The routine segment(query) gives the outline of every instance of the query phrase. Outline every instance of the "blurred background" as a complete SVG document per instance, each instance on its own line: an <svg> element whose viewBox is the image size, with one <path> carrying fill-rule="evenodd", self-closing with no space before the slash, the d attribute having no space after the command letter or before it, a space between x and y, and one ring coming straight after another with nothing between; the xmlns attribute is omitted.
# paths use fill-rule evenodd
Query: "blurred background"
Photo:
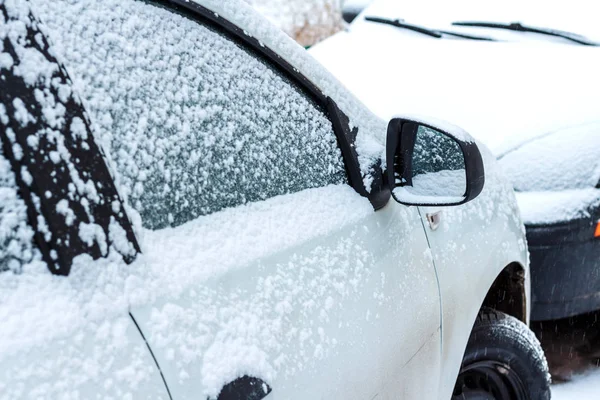
<svg viewBox="0 0 600 400"><path fill-rule="evenodd" d="M457 20L494 20L527 21L528 25L547 26L557 29L579 33L593 39L600 40L600 29L598 3L591 0L572 0L568 1L542 0L505 0L501 1L463 0L446 1L438 0L265 0L245 0L303 46L310 46L328 37L344 28L345 23L342 17L342 10L357 13L371 4L373 12L385 8L388 13L393 12L397 17L416 22L427 22L431 24L442 24Z"/></svg>

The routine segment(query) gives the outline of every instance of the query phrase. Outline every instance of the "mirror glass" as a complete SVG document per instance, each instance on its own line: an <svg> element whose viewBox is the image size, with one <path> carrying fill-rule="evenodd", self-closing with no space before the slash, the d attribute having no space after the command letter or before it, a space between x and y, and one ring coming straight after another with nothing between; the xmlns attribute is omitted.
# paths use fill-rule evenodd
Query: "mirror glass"
<svg viewBox="0 0 600 400"><path fill-rule="evenodd" d="M466 190L466 172L464 155L458 143L451 137L439 131L423 125L416 125L410 134L403 133L401 141L401 148L403 160L403 166L402 177L393 192L395 198L399 201L417 204L443 204L458 203L464 201Z"/></svg>

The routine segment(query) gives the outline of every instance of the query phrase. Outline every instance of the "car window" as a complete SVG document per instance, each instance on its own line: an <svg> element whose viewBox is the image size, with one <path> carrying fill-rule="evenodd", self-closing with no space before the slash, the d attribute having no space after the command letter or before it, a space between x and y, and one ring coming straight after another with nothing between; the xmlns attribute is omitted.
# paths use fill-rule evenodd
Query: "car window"
<svg viewBox="0 0 600 400"><path fill-rule="evenodd" d="M15 177L10 164L3 154L2 141L0 141L0 272L11 271L16 273L20 272L25 265L35 260L41 260L41 254L35 246L33 238L34 232L28 223L27 218L27 208L25 203L18 193L18 188L15 181Z"/></svg>
<svg viewBox="0 0 600 400"><path fill-rule="evenodd" d="M500 157L500 164L517 191L535 191L558 190L592 188L598 186L600 179L600 166L599 162L600 146L600 124L596 123L578 126L544 135L528 142Z"/></svg>
<svg viewBox="0 0 600 400"><path fill-rule="evenodd" d="M94 5L107 1L33 0L40 15L57 41L57 50L66 60L67 69L82 91L97 132L112 159L122 193L141 215L143 226L153 229L179 225L194 218L226 208L283 194L346 181L344 165L330 121L323 110L281 73L250 51L215 29L152 3L137 1L109 1L113 6L103 4L101 14Z"/></svg>

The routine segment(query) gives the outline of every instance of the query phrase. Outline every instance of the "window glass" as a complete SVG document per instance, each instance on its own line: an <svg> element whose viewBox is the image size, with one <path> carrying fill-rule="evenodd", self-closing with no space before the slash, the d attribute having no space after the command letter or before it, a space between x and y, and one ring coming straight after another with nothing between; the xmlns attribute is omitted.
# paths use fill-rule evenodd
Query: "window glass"
<svg viewBox="0 0 600 400"><path fill-rule="evenodd" d="M3 154L2 143L0 140L0 272L11 271L19 273L24 265L33 261L41 259L41 255L34 245L33 238L34 233L27 221L27 208L24 202L19 195L17 186L15 180L14 174L8 161Z"/></svg>
<svg viewBox="0 0 600 400"><path fill-rule="evenodd" d="M331 123L322 110L291 82L252 53L211 28L164 8L144 2L129 0L33 0L41 17L48 26L59 53L66 61L67 69L79 87L96 129L114 164L122 193L141 214L144 226L153 229L179 225L196 217L230 207L308 188L346 182L345 170Z"/></svg>

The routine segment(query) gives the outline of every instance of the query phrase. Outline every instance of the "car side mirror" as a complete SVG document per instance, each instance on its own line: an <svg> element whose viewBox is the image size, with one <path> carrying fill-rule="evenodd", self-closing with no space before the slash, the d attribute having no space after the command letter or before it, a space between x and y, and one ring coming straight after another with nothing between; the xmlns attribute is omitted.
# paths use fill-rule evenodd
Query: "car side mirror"
<svg viewBox="0 0 600 400"><path fill-rule="evenodd" d="M483 189L485 180L483 160L480 152L473 138L461 129L450 125L440 123L435 126L427 122L423 122L413 119L393 118L388 126L386 149L386 172L393 198L400 204L422 206L449 206L463 204L477 197Z"/></svg>

